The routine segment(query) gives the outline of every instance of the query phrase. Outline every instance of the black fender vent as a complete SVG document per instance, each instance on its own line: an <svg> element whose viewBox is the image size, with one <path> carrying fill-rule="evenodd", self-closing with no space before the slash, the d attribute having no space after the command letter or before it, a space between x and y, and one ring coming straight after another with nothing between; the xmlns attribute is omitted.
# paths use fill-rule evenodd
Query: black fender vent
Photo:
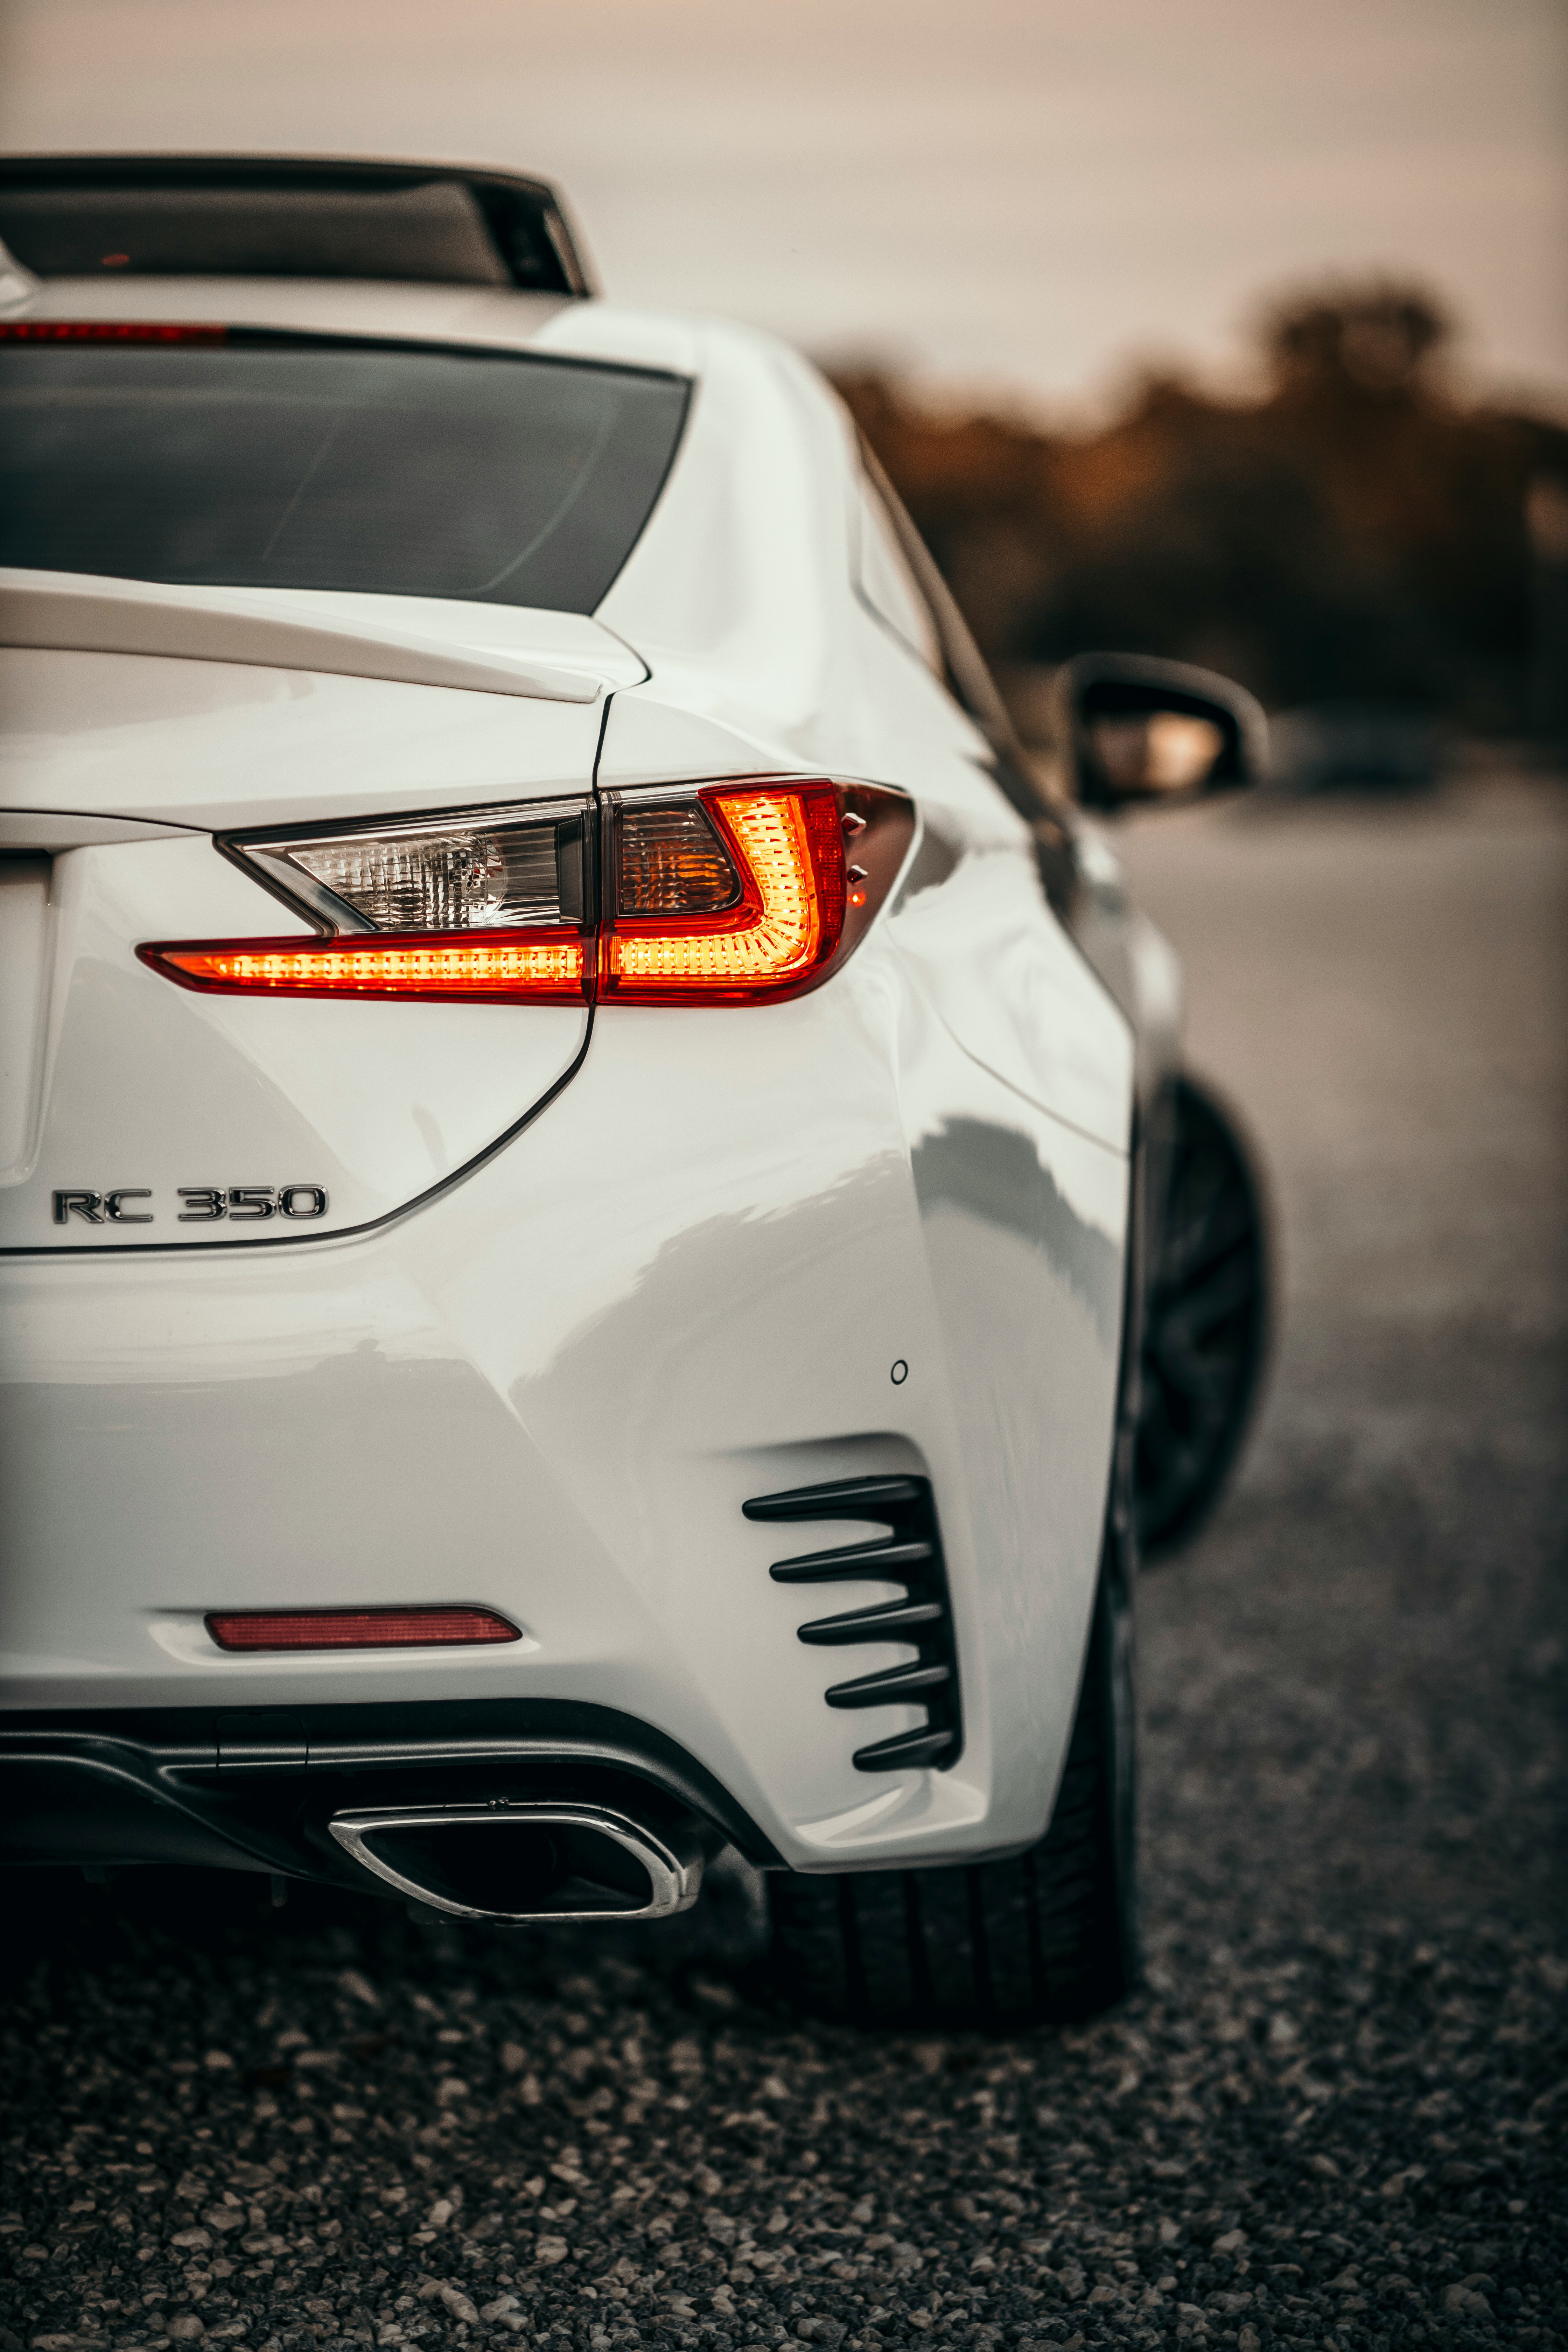
<svg viewBox="0 0 1568 2352"><path fill-rule="evenodd" d="M903 1598L809 1622L799 1628L799 1640L814 1646L835 1647L889 1640L911 1643L919 1653L914 1661L834 1685L824 1694L830 1707L859 1709L897 1703L924 1706L926 1725L880 1740L854 1752L854 1767L868 1773L927 1765L945 1769L956 1761L962 1748L960 1687L951 1604L931 1484L924 1477L895 1475L838 1481L753 1499L742 1506L748 1519L763 1522L864 1520L890 1525L890 1536L776 1562L769 1572L781 1584L812 1584L887 1580L905 1586Z"/></svg>

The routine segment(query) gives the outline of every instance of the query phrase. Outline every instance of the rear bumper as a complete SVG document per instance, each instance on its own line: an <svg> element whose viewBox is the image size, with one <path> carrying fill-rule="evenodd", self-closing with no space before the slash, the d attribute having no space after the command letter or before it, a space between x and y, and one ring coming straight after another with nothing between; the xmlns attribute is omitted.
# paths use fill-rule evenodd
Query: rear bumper
<svg viewBox="0 0 1568 2352"><path fill-rule="evenodd" d="M878 1472L960 1477L910 1171L882 1052L838 984L758 1016L648 1012L601 1022L584 1068L547 1118L462 1185L379 1234L289 1249L84 1261L15 1260L2 1270L9 1385L0 1416L7 1570L0 1601L0 1726L93 1728L127 1713L181 1718L164 1737L188 1761L153 1773L117 1751L114 1805L157 1812L159 1832L233 1843L240 1821L225 1776L196 1803L191 1763L221 1713L450 1707L605 1709L678 1745L787 1864L808 1870L939 1859L1037 1832L1050 1790L1011 1788L996 1835L980 1637L972 1634L964 1753L955 1770L866 1776L850 1759L869 1740L919 1727L915 1706L835 1713L825 1689L908 1656L893 1641L829 1655L795 1638L823 1601L772 1581L771 1562L868 1529L752 1525L742 1507L755 1496ZM460 1602L491 1607L522 1630L517 1643L470 1648L225 1654L206 1633L206 1611ZM98 1748L48 1763L51 1786L104 1780ZM839 1607L888 1599L886 1583L839 1587ZM257 1866L289 1868L302 1855L261 1841ZM733 1087L714 1089L730 1043L745 1050ZM895 1358L917 1369L895 1390Z"/></svg>
<svg viewBox="0 0 1568 2352"><path fill-rule="evenodd" d="M541 1706L606 1711L677 1747L735 1812L728 1840L801 1871L924 1866L1017 1849L1045 1827L1070 1727L1099 1555L1114 1381L1113 1339L1094 1330L1071 1283L1005 1225L919 1199L886 1027L897 1003L871 940L847 971L815 995L757 1014L647 1011L602 1020L580 1076L530 1133L422 1211L373 1234L297 1249L8 1264L0 1475L7 1568L0 1604L0 1729L88 1742L32 1756L29 1787L48 1818L82 1810L51 1790L109 1786L139 1822L287 1871L320 1847L247 1843L248 1812L191 1761L224 1713L490 1707L527 1727ZM796 1638L805 1621L893 1599L888 1581L837 1582L830 1599L771 1579L773 1563L869 1534L863 1525L770 1526L747 1519L746 1502L788 1490L888 1475L929 1480L940 1521L962 1702L962 1751L941 1769L858 1769L856 1752L924 1725L920 1706L829 1706L826 1689L908 1662L907 1642L825 1651ZM1047 1454L1062 1470L1009 1584L999 1572L1007 1493L966 1447L944 1336L994 1308L969 1290L989 1277L998 1313L1016 1312L1038 1392L996 1397L1009 1445L1037 1487ZM480 1603L522 1629L517 1643L469 1649L226 1655L205 1633L208 1610L404 1607ZM931 1215L956 1243L957 1303L939 1316L928 1246ZM1110 1155L1066 1137L1103 1192L1113 1222L1125 1171ZM181 1720L116 1746L111 1718ZM166 1741L186 1762L147 1766ZM928 1053L959 1060L934 1027Z"/></svg>
<svg viewBox="0 0 1568 2352"><path fill-rule="evenodd" d="M362 1809L559 1802L611 1806L664 1832L686 1833L710 1853L732 1844L758 1867L781 1866L771 1842L704 1768L668 1738L608 1708L542 1700L205 1711L189 1709L8 1716L0 1730L0 1863L106 1868L151 1864L221 1867L309 1879L384 1894L387 1887L350 1861L328 1827L333 1818Z"/></svg>

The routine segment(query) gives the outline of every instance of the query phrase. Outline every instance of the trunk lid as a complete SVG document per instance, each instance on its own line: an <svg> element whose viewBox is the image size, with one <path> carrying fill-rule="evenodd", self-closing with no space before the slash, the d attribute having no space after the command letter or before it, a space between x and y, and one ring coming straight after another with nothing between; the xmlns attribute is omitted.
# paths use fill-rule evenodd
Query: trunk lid
<svg viewBox="0 0 1568 2352"><path fill-rule="evenodd" d="M532 1117L576 1068L589 1031L584 1006L195 996L138 961L137 946L155 940L317 936L310 924L219 852L213 836L229 830L540 803L566 813L590 797L606 691L645 675L641 664L584 614L444 605L435 599L194 591L223 617L225 659L30 644L0 655L0 1250L227 1247L339 1235L385 1220L452 1181ZM401 643L420 677L440 676L440 655L499 671L494 688L409 682L395 669ZM311 631L307 656L339 667L283 667L277 618ZM536 699L515 681L530 665L571 698ZM240 604L258 606L255 660L247 658ZM189 612L192 590L168 597Z"/></svg>

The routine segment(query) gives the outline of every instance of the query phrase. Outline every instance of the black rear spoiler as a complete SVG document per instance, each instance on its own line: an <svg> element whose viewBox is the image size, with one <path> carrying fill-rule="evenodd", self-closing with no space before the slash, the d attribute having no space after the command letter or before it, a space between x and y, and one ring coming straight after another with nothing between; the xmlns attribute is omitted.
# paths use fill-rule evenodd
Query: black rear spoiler
<svg viewBox="0 0 1568 2352"><path fill-rule="evenodd" d="M572 299L595 292L589 267L557 192L545 182L505 173L448 165L289 157L143 155L0 157L0 241L25 268L42 279L115 275L345 278L501 287Z"/></svg>

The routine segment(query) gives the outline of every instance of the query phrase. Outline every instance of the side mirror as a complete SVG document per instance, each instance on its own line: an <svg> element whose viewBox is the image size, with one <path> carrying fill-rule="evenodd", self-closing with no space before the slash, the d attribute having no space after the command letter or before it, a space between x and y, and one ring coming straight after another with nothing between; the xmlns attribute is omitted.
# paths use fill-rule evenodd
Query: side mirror
<svg viewBox="0 0 1568 2352"><path fill-rule="evenodd" d="M1131 805L1194 799L1203 793L1253 784L1268 772L1268 726L1263 710L1251 695L1222 677L1185 665L1146 656L1099 653L1081 655L1062 667L1054 684L1058 726L1074 795L1084 807L1107 811Z"/></svg>

